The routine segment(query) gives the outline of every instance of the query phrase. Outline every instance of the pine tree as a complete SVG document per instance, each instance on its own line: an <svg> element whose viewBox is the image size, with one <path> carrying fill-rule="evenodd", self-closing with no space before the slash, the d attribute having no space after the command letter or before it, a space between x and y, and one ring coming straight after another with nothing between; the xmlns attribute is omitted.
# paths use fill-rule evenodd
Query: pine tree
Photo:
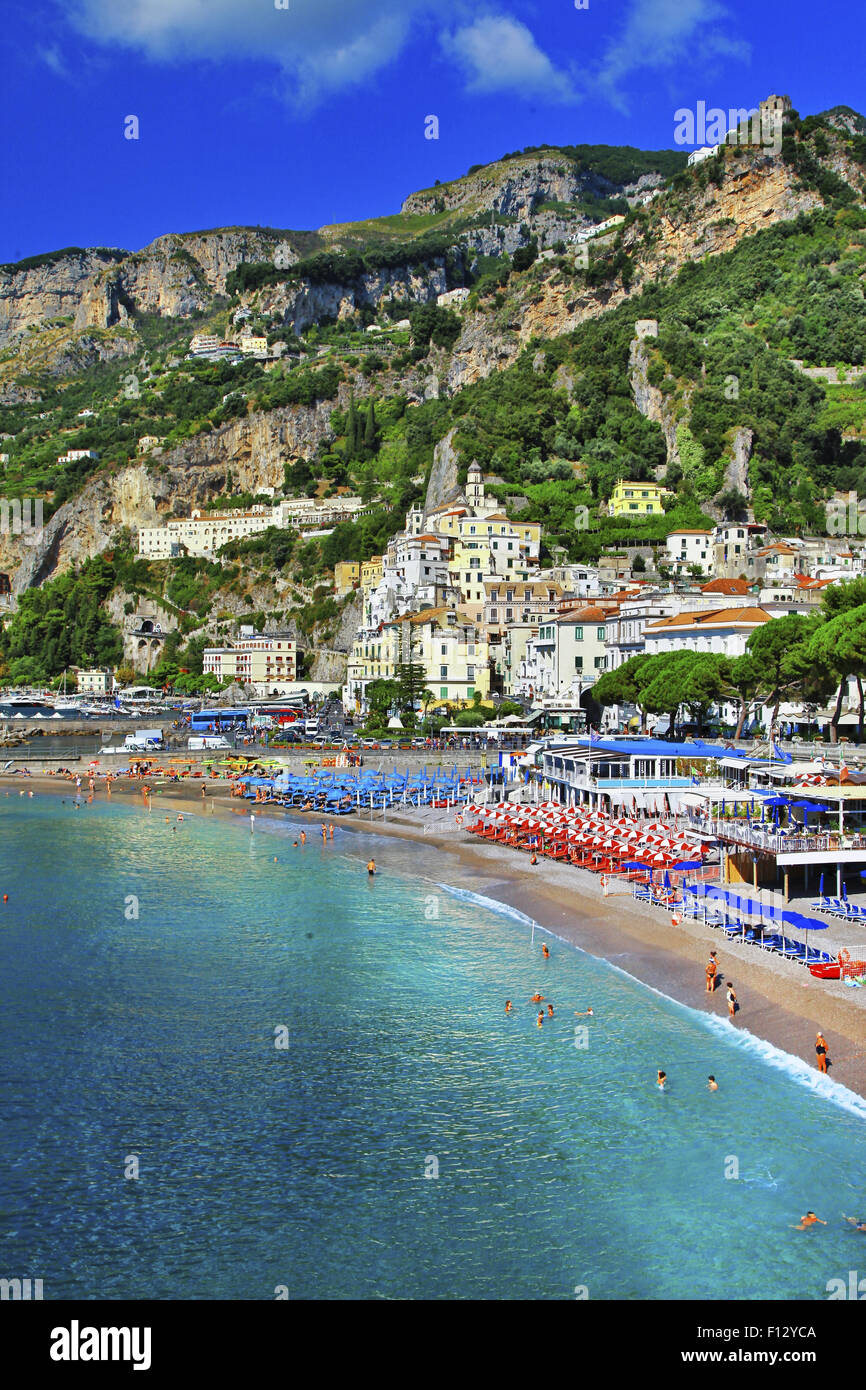
<svg viewBox="0 0 866 1390"><path fill-rule="evenodd" d="M357 457L359 442L359 423L353 393L350 397L346 435L347 442L346 449L348 459L352 460Z"/></svg>
<svg viewBox="0 0 866 1390"><path fill-rule="evenodd" d="M376 424L374 408L374 403L371 401L366 417L364 435L364 449L371 454L375 452L376 428Z"/></svg>

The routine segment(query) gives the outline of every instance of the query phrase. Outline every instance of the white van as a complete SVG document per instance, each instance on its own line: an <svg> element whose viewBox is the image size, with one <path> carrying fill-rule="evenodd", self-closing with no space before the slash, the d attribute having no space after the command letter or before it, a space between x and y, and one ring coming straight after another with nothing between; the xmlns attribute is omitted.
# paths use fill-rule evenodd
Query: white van
<svg viewBox="0 0 866 1390"><path fill-rule="evenodd" d="M163 748L163 735L161 729L140 729L134 733L126 735L123 746L126 751L144 752Z"/></svg>
<svg viewBox="0 0 866 1390"><path fill-rule="evenodd" d="M189 751L198 751L206 749L215 749L226 750L232 748L229 742L223 735L203 735L199 736L191 736L187 744Z"/></svg>

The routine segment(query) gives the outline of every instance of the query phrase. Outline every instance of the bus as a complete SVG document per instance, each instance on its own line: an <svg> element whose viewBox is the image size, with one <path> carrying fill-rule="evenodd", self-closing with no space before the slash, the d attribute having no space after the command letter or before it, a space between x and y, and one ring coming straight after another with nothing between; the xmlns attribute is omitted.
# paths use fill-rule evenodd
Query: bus
<svg viewBox="0 0 866 1390"><path fill-rule="evenodd" d="M191 713L190 720L190 731L194 733L213 734L220 734L229 730L247 729L250 711L246 709L224 708L226 709L203 709Z"/></svg>
<svg viewBox="0 0 866 1390"><path fill-rule="evenodd" d="M271 703L260 703L250 706L250 712L261 728L263 719L269 719L272 726L288 726L305 719L305 708L299 704Z"/></svg>

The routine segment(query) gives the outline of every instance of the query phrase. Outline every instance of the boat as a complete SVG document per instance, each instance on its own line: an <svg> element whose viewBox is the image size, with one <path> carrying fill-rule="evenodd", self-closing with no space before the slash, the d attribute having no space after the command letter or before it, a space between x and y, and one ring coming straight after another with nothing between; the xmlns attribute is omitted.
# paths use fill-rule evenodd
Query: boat
<svg viewBox="0 0 866 1390"><path fill-rule="evenodd" d="M841 976L841 964L837 961L832 962L821 962L810 965L809 969L812 976L819 979L839 979Z"/></svg>
<svg viewBox="0 0 866 1390"><path fill-rule="evenodd" d="M12 695L0 699L0 718L23 719L46 719L54 716L54 705L45 700L37 697Z"/></svg>

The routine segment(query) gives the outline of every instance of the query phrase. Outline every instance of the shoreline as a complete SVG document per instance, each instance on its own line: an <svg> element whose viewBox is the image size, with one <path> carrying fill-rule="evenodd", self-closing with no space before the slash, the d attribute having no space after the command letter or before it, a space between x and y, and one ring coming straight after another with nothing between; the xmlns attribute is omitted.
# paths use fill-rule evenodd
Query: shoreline
<svg viewBox="0 0 866 1390"><path fill-rule="evenodd" d="M544 859L531 871L526 855L481 841L454 828L450 834L424 833L423 823L396 815L386 821L343 815L334 820L335 832L349 831L349 839L341 836L343 850L352 853L353 836L375 836L392 841L398 870L470 892L519 912L550 934L620 968L635 979L676 1002L726 1021L726 1025L749 1034L806 1063L816 1077L814 1039L819 1027L829 1042L832 1079L866 1100L866 1000L840 983L815 981L802 966L749 946L731 943L717 930L688 919L672 926L669 915L635 900L627 889L602 895L597 877L590 872ZM248 817L255 804L230 797L231 783L219 778L153 786L153 809L171 803L180 813L185 808L202 813L203 800L212 815ZM75 796L74 783L39 773L26 778L11 774L0 775L2 791ZM117 780L109 797L101 779L95 786L98 799L142 804L141 781ZM322 815L282 809L269 803L255 805L255 815L321 824ZM720 954L720 980L712 996L705 992L704 965L708 948ZM741 1010L732 1025L727 1025L726 983L733 980ZM417 846L443 852L419 867ZM355 847L359 862L368 852L359 844Z"/></svg>

